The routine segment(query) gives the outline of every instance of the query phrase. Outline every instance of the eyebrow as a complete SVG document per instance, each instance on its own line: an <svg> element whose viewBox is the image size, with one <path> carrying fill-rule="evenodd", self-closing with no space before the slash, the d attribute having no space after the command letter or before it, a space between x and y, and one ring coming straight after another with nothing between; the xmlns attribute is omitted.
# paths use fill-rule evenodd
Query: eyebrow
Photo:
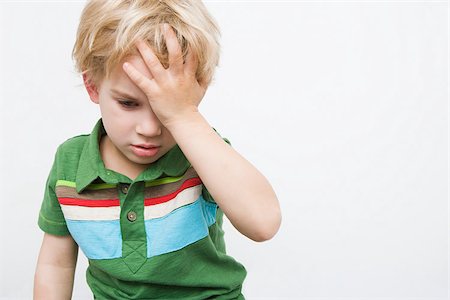
<svg viewBox="0 0 450 300"><path fill-rule="evenodd" d="M112 87L111 91L116 94L119 95L123 96L129 99L130 100L138 100L137 97L131 95L126 92L117 90L113 88Z"/></svg>

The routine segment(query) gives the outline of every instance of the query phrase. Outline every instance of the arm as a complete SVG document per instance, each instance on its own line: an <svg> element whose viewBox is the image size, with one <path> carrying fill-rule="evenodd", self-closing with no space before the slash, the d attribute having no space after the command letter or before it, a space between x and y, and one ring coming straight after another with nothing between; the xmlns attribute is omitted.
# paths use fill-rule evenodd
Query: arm
<svg viewBox="0 0 450 300"><path fill-rule="evenodd" d="M172 28L168 26L164 33L169 54L169 66L166 70L161 64L151 48L142 41L137 42L137 47L146 65L153 77L147 77L143 75L130 63L123 63L123 69L130 78L146 95L153 111L161 122L171 133L185 155L199 175L212 196L236 229L249 238L256 241L263 241L272 238L279 229L281 221L281 214L278 200L270 184L260 172L218 136L199 112L197 107L206 92L207 82L198 82L196 76L196 69L198 65L198 58L192 50L188 50L184 64L180 45Z"/></svg>
<svg viewBox="0 0 450 300"><path fill-rule="evenodd" d="M47 299L71 299L73 287L74 277L78 251L78 247L71 236L57 236L45 233L41 247L36 269L34 280L34 300Z"/></svg>
<svg viewBox="0 0 450 300"><path fill-rule="evenodd" d="M230 146L223 141L207 122L200 113L197 112L171 123L167 127L185 155L199 175L211 195L236 229L244 235L255 241L264 241L273 237L279 229L281 221L281 214L279 205L276 195L267 179L250 163Z"/></svg>

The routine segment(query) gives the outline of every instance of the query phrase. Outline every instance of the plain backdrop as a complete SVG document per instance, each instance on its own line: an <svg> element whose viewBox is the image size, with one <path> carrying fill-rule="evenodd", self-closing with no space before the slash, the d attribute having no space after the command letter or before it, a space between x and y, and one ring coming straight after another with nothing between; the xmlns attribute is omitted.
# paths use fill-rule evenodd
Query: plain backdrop
<svg viewBox="0 0 450 300"><path fill-rule="evenodd" d="M249 272L242 291L248 299L447 299L449 287L448 266L449 211L448 204L448 1L268 1L207 1L206 5L222 29L222 55L215 79L199 108L208 121L269 179L278 195L284 219L278 233L271 241L256 243L239 234L226 219L224 226L228 253L244 264ZM75 73L71 56L78 20L85 1L0 1L0 8L0 200L0 299L31 299L35 265L43 234L36 224L46 180L57 146L68 138L83 133L89 133L99 117L98 107L90 102L79 75ZM73 299L92 299L85 279L86 259L80 250Z"/></svg>

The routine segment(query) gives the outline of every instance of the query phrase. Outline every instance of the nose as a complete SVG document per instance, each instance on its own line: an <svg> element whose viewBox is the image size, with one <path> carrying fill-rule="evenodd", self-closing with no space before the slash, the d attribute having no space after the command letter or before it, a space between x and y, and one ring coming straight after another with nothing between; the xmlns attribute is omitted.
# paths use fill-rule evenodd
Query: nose
<svg viewBox="0 0 450 300"><path fill-rule="evenodd" d="M149 110L143 110L141 114L140 114L136 124L136 132L140 135L147 137L159 136L162 132L162 125L158 118L157 117L153 112L151 109Z"/></svg>

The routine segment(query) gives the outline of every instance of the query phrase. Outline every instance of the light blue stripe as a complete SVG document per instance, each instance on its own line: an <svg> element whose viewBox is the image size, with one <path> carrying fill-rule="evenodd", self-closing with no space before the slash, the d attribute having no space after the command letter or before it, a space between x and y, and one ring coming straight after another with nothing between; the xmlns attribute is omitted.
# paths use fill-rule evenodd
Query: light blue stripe
<svg viewBox="0 0 450 300"><path fill-rule="evenodd" d="M72 236L86 256L90 259L109 259L121 257L122 253L122 240L120 228L120 220L95 221L75 220L66 220L68 228Z"/></svg>
<svg viewBox="0 0 450 300"><path fill-rule="evenodd" d="M203 207L203 211L204 217L207 223L208 227L216 222L216 218L217 204L206 201L202 198Z"/></svg>
<svg viewBox="0 0 450 300"><path fill-rule="evenodd" d="M147 234L147 257L151 257L178 250L203 238L208 235L208 227L215 223L217 204L206 202L201 195L195 202L185 206L180 207L164 217L145 221L145 226Z"/></svg>

